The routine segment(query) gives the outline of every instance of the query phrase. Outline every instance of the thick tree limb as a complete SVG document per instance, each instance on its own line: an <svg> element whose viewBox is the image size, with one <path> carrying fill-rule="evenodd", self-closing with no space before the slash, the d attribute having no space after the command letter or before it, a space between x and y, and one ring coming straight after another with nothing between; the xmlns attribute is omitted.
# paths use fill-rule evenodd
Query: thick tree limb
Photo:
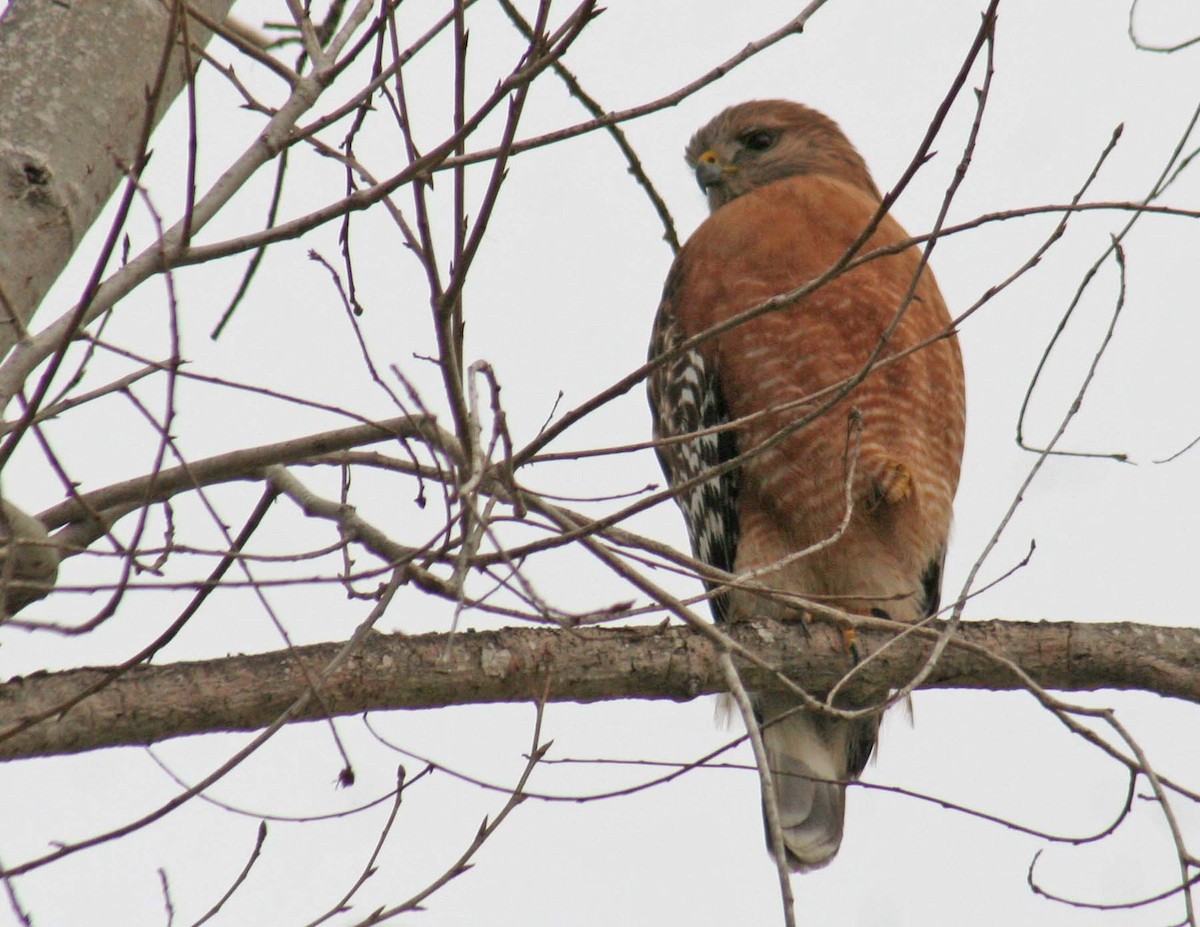
<svg viewBox="0 0 1200 927"><path fill-rule="evenodd" d="M318 701L332 713L532 700L548 692L549 700L587 702L626 698L685 700L725 690L717 650L701 633L684 627L554 630L519 628L456 635L448 649L445 634L410 636L371 634L361 649L329 677L328 685L301 720L321 717ZM61 716L12 733L25 719L44 714L103 677L107 670L88 668L14 679L0 686L0 759L80 752L107 746L151 743L185 734L256 729L267 725L304 690L303 660L312 679L343 645L330 643L265 654L135 668ZM1200 630L1121 623L1090 623L985 621L962 624L957 637L970 646L949 648L927 681L926 688L1021 689L1011 670L979 648L1017 663L1041 685L1058 690L1139 689L1200 703ZM815 692L827 691L850 669L838 630L822 626L799 627L756 621L728 628L732 637ZM869 662L845 689L847 696L864 698L903 683L922 663L932 639L909 634ZM891 639L891 633L865 627L858 632L862 648L872 654ZM763 687L771 678L759 668L739 666L748 688Z"/></svg>

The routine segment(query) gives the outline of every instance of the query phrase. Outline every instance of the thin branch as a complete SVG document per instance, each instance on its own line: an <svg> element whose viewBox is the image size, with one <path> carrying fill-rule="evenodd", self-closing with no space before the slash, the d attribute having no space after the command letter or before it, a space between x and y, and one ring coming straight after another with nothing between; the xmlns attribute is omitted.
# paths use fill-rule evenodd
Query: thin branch
<svg viewBox="0 0 1200 927"><path fill-rule="evenodd" d="M730 693L741 715L752 747L759 779L768 837L777 872L786 927L795 927L794 900L791 889L790 876L787 864L787 853L783 836L773 775L759 725L749 696L728 651L720 651L718 661Z"/></svg>
<svg viewBox="0 0 1200 927"><path fill-rule="evenodd" d="M264 846L268 830L267 825L265 821L259 823L254 846L251 853L242 869L221 898L203 915L193 923L192 927L200 927L220 912L223 907L233 895L244 883L253 867L260 857Z"/></svg>
<svg viewBox="0 0 1200 927"><path fill-rule="evenodd" d="M446 453L457 454L457 442L440 430L430 417L404 416L372 423L319 433L301 438L241 450L202 459L186 466L163 470L153 477L140 477L84 494L80 497L94 511L103 511L129 503L144 504L162 500L182 491L223 481L261 478L264 469L273 465L285 465L347 448L399 439L422 439ZM88 511L72 499L43 512L37 517L51 530L89 517Z"/></svg>
<svg viewBox="0 0 1200 927"><path fill-rule="evenodd" d="M402 904L375 913L359 924L375 924L408 911L420 910L423 901L443 886L464 873L470 868L470 861L484 844L506 819L525 799L524 790L534 769L552 745L552 742L541 743L541 732L545 697L536 701L536 713L531 746L526 764L506 803L491 820L485 819L468 847L444 874Z"/></svg>
<svg viewBox="0 0 1200 927"><path fill-rule="evenodd" d="M312 710L314 689L303 679L292 688L292 696L286 699L283 708L261 732L195 785L146 814L113 829L75 843L63 844L44 854L20 864L7 866L0 872L0 878L9 878L33 871L85 850L108 843L135 832L163 818L220 780L255 752L286 724ZM403 577L397 573L368 616L348 642L339 645L319 671L319 680L323 685L345 665L367 639L401 584ZM324 719L329 715L323 706L318 706L313 718ZM86 712L90 700L77 707L81 714ZM113 690L109 687L97 696L102 697ZM288 655L297 653L293 648Z"/></svg>

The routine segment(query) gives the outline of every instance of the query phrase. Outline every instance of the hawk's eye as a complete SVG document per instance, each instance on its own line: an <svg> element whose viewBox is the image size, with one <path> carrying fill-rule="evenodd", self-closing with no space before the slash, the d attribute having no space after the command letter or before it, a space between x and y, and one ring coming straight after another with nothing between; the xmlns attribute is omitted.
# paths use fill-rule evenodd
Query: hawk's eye
<svg viewBox="0 0 1200 927"><path fill-rule="evenodd" d="M776 134L770 131L761 129L751 131L741 136L740 141L745 148L755 151L764 151L772 147L777 138Z"/></svg>

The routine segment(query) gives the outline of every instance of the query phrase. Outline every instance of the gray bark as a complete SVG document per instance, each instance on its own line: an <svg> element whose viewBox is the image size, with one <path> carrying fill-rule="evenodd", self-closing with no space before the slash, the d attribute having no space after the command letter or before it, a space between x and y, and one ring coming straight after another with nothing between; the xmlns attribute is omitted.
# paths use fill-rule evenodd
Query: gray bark
<svg viewBox="0 0 1200 927"><path fill-rule="evenodd" d="M68 4L43 0L14 0L0 20L0 358L7 354L25 330L35 310L122 179L122 167L135 159L138 134L147 106L147 91L154 83L169 23L169 5L153 0L74 0ZM155 125L186 83L182 55L177 48L166 78L154 118ZM198 0L192 4L218 22L224 19L233 0ZM193 20L187 25L193 45L203 47L211 36Z"/></svg>
<svg viewBox="0 0 1200 927"><path fill-rule="evenodd" d="M323 682L319 696L293 715L295 721L387 709L537 700L589 702L623 698L685 700L726 690L714 643L696 629L652 625L644 628L554 630L519 628L490 632L410 636L373 634ZM144 744L193 733L255 730L269 725L307 691L306 679L318 678L343 644L322 644L271 653L130 669L125 672L88 668L16 678L0 685L0 759L79 752L114 745ZM1055 690L1139 689L1200 703L1200 630L1119 623L985 621L962 623L956 637L970 646L949 646L923 687L1010 690L1026 687L1005 659L1018 664L1038 685ZM851 667L840 635L833 627L788 625L756 620L725 628L737 642L814 693L828 691ZM891 632L862 628L857 634L863 651L877 655L861 667L845 694L858 701L876 697L911 678L930 651L932 638L910 635L877 654ZM772 676L760 668L741 664L743 679L750 688L770 688Z"/></svg>

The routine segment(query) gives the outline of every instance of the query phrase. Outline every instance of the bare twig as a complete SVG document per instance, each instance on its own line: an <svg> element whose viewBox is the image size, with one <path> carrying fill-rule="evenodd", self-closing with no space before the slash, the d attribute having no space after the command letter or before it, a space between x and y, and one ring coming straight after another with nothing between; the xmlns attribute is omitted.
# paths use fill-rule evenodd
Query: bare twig
<svg viewBox="0 0 1200 927"><path fill-rule="evenodd" d="M722 651L718 658L726 683L742 717L752 747L758 773L768 837L776 867L786 927L795 927L794 900L791 889L790 874L787 865L787 853L782 832L773 775L753 706L728 651Z"/></svg>

